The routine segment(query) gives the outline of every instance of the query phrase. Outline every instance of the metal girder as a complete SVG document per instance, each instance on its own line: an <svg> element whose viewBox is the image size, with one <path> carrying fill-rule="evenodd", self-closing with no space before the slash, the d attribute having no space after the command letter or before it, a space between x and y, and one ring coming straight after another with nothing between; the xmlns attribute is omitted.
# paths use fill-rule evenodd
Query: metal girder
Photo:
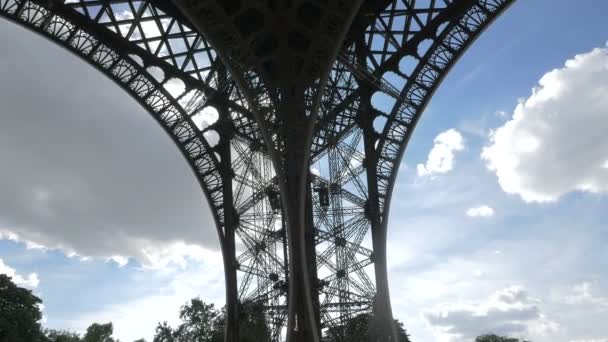
<svg viewBox="0 0 608 342"><path fill-rule="evenodd" d="M362 313L372 313L386 333L375 340L383 342L394 339L386 266L386 233L390 200L400 163L411 134L435 90L464 51L513 0L377 0L373 1L305 0L254 2L227 0L0 0L0 15L37 32L78 55L113 80L139 102L168 133L192 167L212 209L222 247L226 282L227 342L239 341L239 321L253 312L262 313L270 341L319 341L328 329L337 335L351 319Z"/></svg>

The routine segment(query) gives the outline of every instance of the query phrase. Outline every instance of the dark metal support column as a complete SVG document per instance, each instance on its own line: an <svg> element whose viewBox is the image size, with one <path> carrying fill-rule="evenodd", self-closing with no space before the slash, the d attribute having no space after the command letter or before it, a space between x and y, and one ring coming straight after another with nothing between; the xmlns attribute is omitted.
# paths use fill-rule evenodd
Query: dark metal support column
<svg viewBox="0 0 608 342"><path fill-rule="evenodd" d="M282 186L282 198L287 224L287 230L290 253L289 308L288 341L299 342L320 342L320 333L319 320L315 313L310 275L310 255L307 243L307 230L309 231L310 218L307 214L307 199L310 195L310 187L308 183L309 165L309 154L312 125L312 121L308 119L303 95L305 91L292 89L282 91L283 100L279 105L280 116L291 119L285 121L282 136L285 143L282 159L283 164L281 168L285 182ZM292 80L286 80L287 85Z"/></svg>
<svg viewBox="0 0 608 342"><path fill-rule="evenodd" d="M368 190L368 199L366 205L367 216L371 225L374 264L376 287L376 293L373 304L373 315L368 327L370 341L377 342L396 342L398 337L392 313L388 284L386 243L387 239L387 224L382 221L379 200L377 167L378 163L378 154L375 149L376 133L373 126L374 118L371 100L374 90L367 81L359 81L360 92L359 123L364 133L365 166L366 170ZM356 55L359 64L366 65L366 49L363 36L356 44Z"/></svg>
<svg viewBox="0 0 608 342"><path fill-rule="evenodd" d="M314 222L312 191L310 175L307 170L306 201L305 216L306 214L305 235L306 251L309 276L312 292L311 291L314 316L313 314L313 323L320 329L321 325L320 306L318 284L319 280L317 270L316 245L316 240Z"/></svg>
<svg viewBox="0 0 608 342"><path fill-rule="evenodd" d="M235 232L238 226L238 219L236 211L234 207L232 182L233 174L231 163L231 148L230 144L231 136L225 134L221 138L221 143L218 147L219 153L221 157L221 165L223 181L224 225L224 233L222 245L226 290L226 303L225 342L240 342L239 334L240 330L239 321L239 308L237 274L237 270L235 238ZM228 118L230 118L229 112L225 108L218 106L217 108L223 121L221 125L232 125ZM229 132L232 130L227 129L222 132Z"/></svg>

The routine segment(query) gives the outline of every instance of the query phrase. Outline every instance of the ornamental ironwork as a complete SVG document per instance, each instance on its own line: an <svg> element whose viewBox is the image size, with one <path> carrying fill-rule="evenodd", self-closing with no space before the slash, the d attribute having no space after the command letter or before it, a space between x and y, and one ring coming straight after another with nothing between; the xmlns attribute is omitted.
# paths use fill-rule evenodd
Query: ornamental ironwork
<svg viewBox="0 0 608 342"><path fill-rule="evenodd" d="M0 15L42 35L69 50L109 77L140 103L167 132L191 166L211 208L223 254L226 286L226 342L238 341L242 317L261 316L271 342L322 341L327 331L340 335L349 321L361 314L371 314L375 341L396 341L388 289L386 241L390 201L400 162L412 133L429 100L451 67L486 27L510 5L514 0L277 0L257 1L231 0L0 0Z"/></svg>

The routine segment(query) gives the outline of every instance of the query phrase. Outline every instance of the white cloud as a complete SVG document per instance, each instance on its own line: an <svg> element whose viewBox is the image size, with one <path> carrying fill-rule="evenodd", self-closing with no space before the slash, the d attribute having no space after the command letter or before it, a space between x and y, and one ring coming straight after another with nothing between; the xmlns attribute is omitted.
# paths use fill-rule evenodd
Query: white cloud
<svg viewBox="0 0 608 342"><path fill-rule="evenodd" d="M591 339L582 339L572 340L569 342L608 342L608 338L595 338Z"/></svg>
<svg viewBox="0 0 608 342"><path fill-rule="evenodd" d="M511 119L493 132L490 136L490 145L483 148L482 157L487 163L488 168L496 173L500 185L505 192L520 195L525 202L546 202L558 200L560 196L573 191L600 193L608 191L608 172L605 167L608 156L608 92L608 48L597 48L587 53L581 54L566 62L564 67L550 71L543 76L529 98L520 102L515 109Z"/></svg>
<svg viewBox="0 0 608 342"><path fill-rule="evenodd" d="M486 205L483 205L479 206L470 208L466 211L466 215L474 218L481 217L486 218L494 216L495 212L493 208Z"/></svg>
<svg viewBox="0 0 608 342"><path fill-rule="evenodd" d="M592 292L592 283L588 282L584 282L576 285L572 288L572 294L566 297L566 302L570 304L590 304L596 308L603 310L608 310L608 298L595 296Z"/></svg>
<svg viewBox="0 0 608 342"><path fill-rule="evenodd" d="M425 312L424 317L433 328L440 339L448 341L471 341L477 336L486 333L494 333L502 335L525 337L531 332L540 333L548 333L557 330L559 326L556 322L547 319L541 312L539 307L540 301L530 297L522 287L512 286L496 292L480 303L459 303L443 305Z"/></svg>
<svg viewBox="0 0 608 342"><path fill-rule="evenodd" d="M127 265L129 261L129 258L127 257L122 256L118 255L113 255L115 256L111 256L109 259L118 265L118 267L122 267L121 268ZM84 258L86 258L85 256Z"/></svg>
<svg viewBox="0 0 608 342"><path fill-rule="evenodd" d="M434 145L429 154L426 163L417 165L417 172L419 177L431 175L447 173L453 169L454 159L454 155L456 151L460 151L464 149L464 140L460 132L454 129L449 129L438 134L434 141Z"/></svg>
<svg viewBox="0 0 608 342"><path fill-rule="evenodd" d="M190 251L196 254L196 248L181 249L175 246L189 245L210 249L219 249L218 237L207 202L201 189L183 157L153 118L121 89L96 70L51 42L11 23L0 22L0 42L7 47L4 58L0 59L0 117L2 121L0 128L0 236L26 243L29 248L61 249L66 255L114 260L121 266L131 257L150 267L153 263L166 264L167 260L182 261ZM28 74L15 67L15 61L28 66Z"/></svg>
<svg viewBox="0 0 608 342"><path fill-rule="evenodd" d="M123 10L125 11L113 13L115 16L117 20L129 20L134 18L132 11L128 10Z"/></svg>
<svg viewBox="0 0 608 342"><path fill-rule="evenodd" d="M5 274L12 278L13 282L17 285L26 287L31 289L36 288L39 284L39 278L37 273L30 273L29 275L25 276L18 274L16 270L4 263L5 262L0 258L0 274Z"/></svg>
<svg viewBox="0 0 608 342"><path fill-rule="evenodd" d="M42 314L41 322L42 324L46 324L48 321L48 320L45 313L45 308L46 308L44 304L43 303L39 303L38 306Z"/></svg>

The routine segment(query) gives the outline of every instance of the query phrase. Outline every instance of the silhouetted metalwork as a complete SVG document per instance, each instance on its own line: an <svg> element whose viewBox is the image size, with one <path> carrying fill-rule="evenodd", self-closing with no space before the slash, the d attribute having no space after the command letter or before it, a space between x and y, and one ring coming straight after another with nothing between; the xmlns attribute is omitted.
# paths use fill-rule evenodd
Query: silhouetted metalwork
<svg viewBox="0 0 608 342"><path fill-rule="evenodd" d="M481 33L513 0L282 0L255 1L233 0L0 0L0 15L37 32L67 48L108 76L143 105L168 133L191 165L212 209L224 257L227 315L227 342L239 340L238 318L250 312L263 312L274 341L321 341L323 332L330 328L334 334L356 315L374 312L376 331L386 331L377 341L395 341L387 278L386 239L390 199L402 156L415 126L431 96L454 63Z"/></svg>

